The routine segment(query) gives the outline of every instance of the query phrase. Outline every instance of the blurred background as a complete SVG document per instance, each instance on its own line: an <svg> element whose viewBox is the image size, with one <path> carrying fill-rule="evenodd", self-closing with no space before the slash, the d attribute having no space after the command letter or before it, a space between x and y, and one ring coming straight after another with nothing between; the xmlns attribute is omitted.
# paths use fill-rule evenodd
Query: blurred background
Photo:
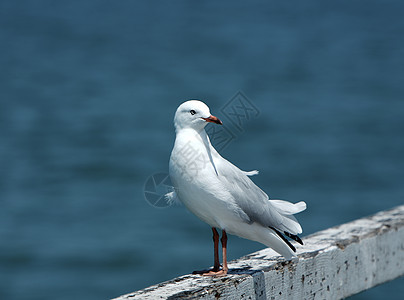
<svg viewBox="0 0 404 300"><path fill-rule="evenodd" d="M172 120L177 106L187 99L201 99L209 105L212 113L225 121L222 108L241 90L260 112L246 124L221 154L244 170L260 169L260 175L252 179L273 198L307 202L308 210L298 216L305 235L403 204L404 196L404 83L404 3L400 1L314 1L279 3L264 1L90 1L86 0L54 1L21 1L1 0L0 6L0 299L81 299L104 299L114 297L212 265L211 229L181 206L155 208L145 201L143 190L147 178L157 172L167 172L169 158L175 135ZM351 299L401 299L404 292L404 279L402 278L357 295ZM264 248L263 245L231 236L229 242L229 258L233 259Z"/></svg>

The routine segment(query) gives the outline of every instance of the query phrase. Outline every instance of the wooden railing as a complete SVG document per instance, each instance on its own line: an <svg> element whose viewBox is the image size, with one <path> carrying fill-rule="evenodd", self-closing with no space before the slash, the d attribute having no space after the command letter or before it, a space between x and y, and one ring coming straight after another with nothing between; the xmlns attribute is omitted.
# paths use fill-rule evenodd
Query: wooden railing
<svg viewBox="0 0 404 300"><path fill-rule="evenodd" d="M341 299L404 275L404 205L387 211L380 212L372 216L360 219L315 233L303 239L305 245L298 248L298 258L287 262L270 249L265 249L246 256L229 263L230 274L224 277L213 278L196 275L185 275L154 286L118 297L116 300L141 299L297 299Z"/></svg>

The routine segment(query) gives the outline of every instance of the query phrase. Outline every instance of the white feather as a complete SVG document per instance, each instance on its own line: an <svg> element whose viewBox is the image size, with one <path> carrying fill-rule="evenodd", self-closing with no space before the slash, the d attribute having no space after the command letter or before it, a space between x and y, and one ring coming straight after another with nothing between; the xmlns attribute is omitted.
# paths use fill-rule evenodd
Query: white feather
<svg viewBox="0 0 404 300"><path fill-rule="evenodd" d="M298 213L304 211L306 208L306 204L303 200L299 202L294 204L287 201L281 200L269 200L274 207L281 213L285 215L290 215Z"/></svg>
<svg viewBox="0 0 404 300"><path fill-rule="evenodd" d="M181 204L181 201L179 200L175 191L173 187L173 190L170 192L165 194L164 197L168 204L170 205L177 204Z"/></svg>
<svg viewBox="0 0 404 300"><path fill-rule="evenodd" d="M257 170L254 170L250 171L242 171L245 175L250 176L258 175L259 173L259 171Z"/></svg>

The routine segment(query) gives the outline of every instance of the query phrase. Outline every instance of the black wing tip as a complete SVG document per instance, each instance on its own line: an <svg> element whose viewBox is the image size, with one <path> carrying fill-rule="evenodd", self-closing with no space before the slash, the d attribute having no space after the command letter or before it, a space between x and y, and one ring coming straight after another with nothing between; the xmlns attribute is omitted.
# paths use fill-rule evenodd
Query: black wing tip
<svg viewBox="0 0 404 300"><path fill-rule="evenodd" d="M303 241L301 240L299 236L291 234L288 232L284 231L284 234L290 238L294 240L300 244L303 245Z"/></svg>
<svg viewBox="0 0 404 300"><path fill-rule="evenodd" d="M277 235L290 247L293 252L296 252L296 248L283 236L281 232L280 232L276 229L273 227L269 227L273 230L274 230ZM289 232L288 234L284 233L288 236Z"/></svg>

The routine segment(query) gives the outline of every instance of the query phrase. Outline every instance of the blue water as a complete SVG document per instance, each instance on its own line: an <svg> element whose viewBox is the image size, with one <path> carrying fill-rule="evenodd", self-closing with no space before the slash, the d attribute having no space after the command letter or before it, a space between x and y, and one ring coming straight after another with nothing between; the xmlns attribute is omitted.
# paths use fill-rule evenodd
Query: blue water
<svg viewBox="0 0 404 300"><path fill-rule="evenodd" d="M237 91L242 91L260 113L244 123L242 129L221 153L244 170L259 169L261 174L253 180L274 198L306 201L309 209L298 216L307 234L402 204L404 199L404 84L404 3L400 1L341 1L330 3L315 1L278 3L265 1L97 1L0 1L0 233L0 299L106 299L151 285L213 264L210 228L180 206L158 209L145 202L143 191L146 179L157 172L167 172L168 161L174 138L172 120L176 107L187 99L202 99L210 106L213 114L230 124L223 109ZM354 297L354 299L401 299L404 289L404 279L399 279ZM233 259L263 248L260 244L230 236L229 257Z"/></svg>

